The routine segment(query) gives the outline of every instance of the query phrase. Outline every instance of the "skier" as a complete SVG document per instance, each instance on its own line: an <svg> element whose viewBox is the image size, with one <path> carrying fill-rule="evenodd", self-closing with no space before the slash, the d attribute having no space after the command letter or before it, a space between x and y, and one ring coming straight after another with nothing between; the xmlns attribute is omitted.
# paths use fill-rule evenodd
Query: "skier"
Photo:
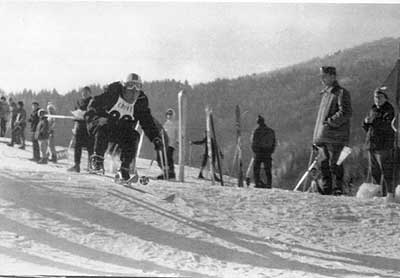
<svg viewBox="0 0 400 278"><path fill-rule="evenodd" d="M162 141L159 136L160 132L155 125L149 106L148 99L142 90L142 82L138 74L133 73L129 74L125 83L115 82L108 86L103 94L94 97L90 102L85 116L90 134L94 135L94 153L91 166L93 170L99 172L104 170L104 154L110 141L116 143L121 147L121 156L120 154L121 166L119 172L120 179L127 182L130 178L129 169L130 165L136 154L139 137L139 133L134 129L138 120L147 137L148 137L158 151L163 149Z"/></svg>
<svg viewBox="0 0 400 278"><path fill-rule="evenodd" d="M208 150L207 135L207 131L205 131L205 136L202 140L196 141L189 141L190 144L199 145L205 145L205 147L202 162L200 169L200 171L198 177L200 179L204 179L203 172L203 171L207 164L208 158L209 160ZM216 175L216 169L215 165L217 152L217 147L212 137L211 140L211 147L212 159L212 163L211 167L213 167L214 171L214 180L218 182L222 180ZM222 152L220 152L221 158L223 158L223 156Z"/></svg>
<svg viewBox="0 0 400 278"><path fill-rule="evenodd" d="M168 148L166 149L167 157L168 178L171 179L175 179L176 175L175 176L174 163L173 156L176 145L177 147L178 141L178 124L175 120L174 117L175 113L173 109L169 108L166 113L166 121L163 126L163 128L165 131L168 138ZM165 175L165 172L157 177L157 179L164 179ZM159 154L156 160L160 160Z"/></svg>
<svg viewBox="0 0 400 278"><path fill-rule="evenodd" d="M336 77L336 68L329 66L320 67L320 75L321 81L325 87L320 94L322 96L316 122L313 137L313 144L321 148L325 155L325 159L321 161L320 170L321 168L323 194L328 195L343 195L343 187L342 189L344 169L342 164L337 165L337 161L344 146L349 143L350 127L350 121L352 114L351 100L349 92L338 84Z"/></svg>
<svg viewBox="0 0 400 278"><path fill-rule="evenodd" d="M39 115L38 113L40 109L39 104L38 102L34 101L32 103L32 112L28 121L29 123L30 121L31 129L31 136L33 152L33 158L29 159L36 162L40 160L40 152L39 143L35 136L38 123L39 123Z"/></svg>
<svg viewBox="0 0 400 278"><path fill-rule="evenodd" d="M271 172L272 164L272 154L275 150L276 142L275 134L274 130L267 126L264 119L261 115L258 115L257 122L258 126L253 132L251 138L251 146L254 153L254 164L253 168L255 187L258 188L272 188L272 176ZM261 179L260 173L261 164L264 164L264 169L267 180L265 184Z"/></svg>
<svg viewBox="0 0 400 278"><path fill-rule="evenodd" d="M364 121L362 127L367 132L366 139L366 148L369 153L369 170L372 176L373 182L382 186L382 195L386 197L389 202L393 201L394 197L393 172L393 153L395 133L391 126L391 123L395 114L393 106L389 103L387 95L384 90L379 88L374 91L374 103Z"/></svg>
<svg viewBox="0 0 400 278"><path fill-rule="evenodd" d="M82 148L85 147L88 153L88 160L93 154L93 150L94 140L93 136L89 135L86 123L83 117L81 118L76 118L73 130L73 134L75 137L74 160L74 165L67 171L74 172L80 172L80 165L82 153ZM81 99L77 103L76 110L81 110L82 112L86 111L89 103L92 99L90 87L85 86L81 92Z"/></svg>

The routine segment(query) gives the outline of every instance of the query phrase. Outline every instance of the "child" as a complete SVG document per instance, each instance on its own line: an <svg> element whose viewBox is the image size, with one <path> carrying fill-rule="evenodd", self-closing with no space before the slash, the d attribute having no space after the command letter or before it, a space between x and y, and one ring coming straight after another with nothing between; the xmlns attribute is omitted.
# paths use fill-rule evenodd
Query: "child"
<svg viewBox="0 0 400 278"><path fill-rule="evenodd" d="M43 108L38 111L38 115L40 119L36 130L35 137L39 142L39 144L41 155L41 159L37 162L40 164L47 164L47 160L48 160L47 156L47 152L49 136L49 124L48 120L46 116L46 112Z"/></svg>

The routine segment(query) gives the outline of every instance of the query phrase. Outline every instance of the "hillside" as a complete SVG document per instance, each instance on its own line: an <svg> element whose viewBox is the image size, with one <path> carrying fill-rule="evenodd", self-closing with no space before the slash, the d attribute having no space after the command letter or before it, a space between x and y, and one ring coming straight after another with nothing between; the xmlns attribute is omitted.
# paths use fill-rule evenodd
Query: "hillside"
<svg viewBox="0 0 400 278"><path fill-rule="evenodd" d="M0 146L0 275L90 275L194 277L306 277L400 277L400 242L398 236L398 227L400 223L399 204L385 205L382 198L366 201L358 200L352 197L337 197L286 191L279 189L266 190L231 187L211 186L209 181L201 181L194 178L198 170L187 168L186 183L157 181L152 179L147 186L137 185L133 190L114 184L109 178L82 173L78 174L65 172L71 162L62 160L57 164L39 165L28 160L31 156L31 147L24 150L7 147L3 139ZM160 172L155 166L149 167L149 161L140 159L139 164L141 174L155 176Z"/></svg>
<svg viewBox="0 0 400 278"><path fill-rule="evenodd" d="M264 114L268 125L275 129L279 142L274 158L273 167L274 183L284 188L291 188L307 164L316 114L319 102L319 92L322 87L318 77L318 70L321 65L332 65L337 67L340 83L351 92L353 110L351 144L355 151L347 162L346 182L358 185L364 180L366 172L366 160L361 148L365 136L360 126L361 121L372 104L371 92L381 84L390 71L398 55L399 39L386 38L349 49L339 50L335 53L271 72L244 76L233 79L219 79L212 82L191 86L187 83L171 80L147 82L144 84L153 113L159 121L163 123L165 110L170 107L177 109L177 92L181 89L187 90L189 97L188 140L200 139L203 135L205 127L205 106L209 105L213 108L219 142L225 154L224 171L230 170L235 147L234 108L239 103L243 112L248 111L243 118L243 137L242 142L246 167L252 154L249 147L249 138L258 114ZM65 97L49 91L32 97L32 92L23 95L17 94L16 98L23 98L28 104L34 97L39 98L43 106L47 101L55 99L60 113L68 114L79 94L74 91L68 93ZM67 145L71 136L70 131L73 124L69 121L59 121L60 129L56 134L59 144ZM200 164L202 149L196 146L193 151L191 160L194 166ZM151 159L154 155L152 146L145 141L143 156ZM101 92L102 85L92 85L97 94Z"/></svg>

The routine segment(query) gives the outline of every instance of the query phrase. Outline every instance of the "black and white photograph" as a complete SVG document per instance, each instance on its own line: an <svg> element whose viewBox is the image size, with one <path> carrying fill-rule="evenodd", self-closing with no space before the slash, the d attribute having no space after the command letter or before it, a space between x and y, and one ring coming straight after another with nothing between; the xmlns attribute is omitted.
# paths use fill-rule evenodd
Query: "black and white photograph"
<svg viewBox="0 0 400 278"><path fill-rule="evenodd" d="M204 1L0 1L0 277L92 277L307 278L400 278L400 1L372 2L284 1Z"/></svg>

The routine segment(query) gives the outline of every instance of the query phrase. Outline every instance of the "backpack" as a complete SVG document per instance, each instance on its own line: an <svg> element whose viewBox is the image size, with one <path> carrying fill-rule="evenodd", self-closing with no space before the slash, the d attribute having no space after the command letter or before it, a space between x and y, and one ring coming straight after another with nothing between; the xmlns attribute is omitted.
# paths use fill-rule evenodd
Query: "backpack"
<svg viewBox="0 0 400 278"><path fill-rule="evenodd" d="M260 126L254 131L252 145L252 150L256 152L262 150L269 150L273 151L275 143L275 136L274 131L266 126Z"/></svg>

